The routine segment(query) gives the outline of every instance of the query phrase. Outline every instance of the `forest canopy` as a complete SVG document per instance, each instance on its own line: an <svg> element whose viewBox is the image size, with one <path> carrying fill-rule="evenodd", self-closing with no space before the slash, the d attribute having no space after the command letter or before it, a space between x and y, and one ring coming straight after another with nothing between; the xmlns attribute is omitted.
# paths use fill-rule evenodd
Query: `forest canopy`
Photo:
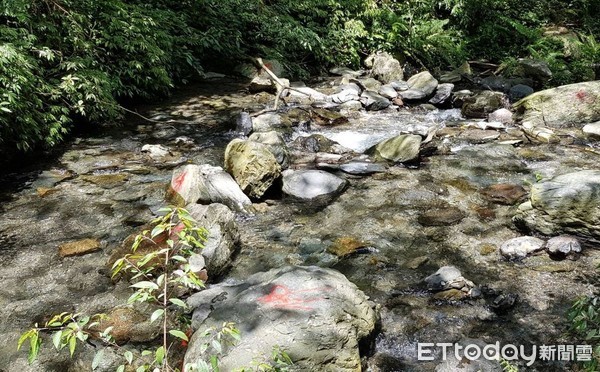
<svg viewBox="0 0 600 372"><path fill-rule="evenodd" d="M546 60L553 72L552 85L595 79L600 65L600 47L597 42L600 29L600 1L518 0L310 0L304 1L272 0L0 0L0 149L24 151L58 144L75 124L79 125L117 120L122 112L119 105L133 99L146 99L167 94L173 87L199 77L204 71L223 69L228 73L248 58L258 56L280 60L292 77L305 78L334 66L358 67L362 59L373 51L384 50L418 69L442 70L451 68L471 59L482 59L511 66L520 56Z"/></svg>

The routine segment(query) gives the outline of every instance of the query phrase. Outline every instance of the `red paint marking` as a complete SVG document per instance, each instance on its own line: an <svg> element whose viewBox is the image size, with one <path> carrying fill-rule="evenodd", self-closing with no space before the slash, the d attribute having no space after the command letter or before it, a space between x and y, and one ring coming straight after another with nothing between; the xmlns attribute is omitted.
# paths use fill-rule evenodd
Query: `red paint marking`
<svg viewBox="0 0 600 372"><path fill-rule="evenodd" d="M576 98L579 100L583 102L586 98L587 97L587 93L583 90L579 90L576 94Z"/></svg>
<svg viewBox="0 0 600 372"><path fill-rule="evenodd" d="M187 172L183 172L172 181L172 187L175 191L179 192L182 185L184 181L187 174L185 173Z"/></svg>
<svg viewBox="0 0 600 372"><path fill-rule="evenodd" d="M258 298L259 302L276 308L304 310L313 310L314 308L305 304L323 300L323 297L304 298L298 293L318 293L329 290L328 288L318 288L302 290L292 290L283 285L276 285L271 289L270 293L262 297Z"/></svg>

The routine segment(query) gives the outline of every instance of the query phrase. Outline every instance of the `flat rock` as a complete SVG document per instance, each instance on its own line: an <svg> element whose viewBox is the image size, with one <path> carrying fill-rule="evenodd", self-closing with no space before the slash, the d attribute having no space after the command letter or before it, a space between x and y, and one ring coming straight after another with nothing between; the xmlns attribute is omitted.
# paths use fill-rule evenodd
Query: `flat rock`
<svg viewBox="0 0 600 372"><path fill-rule="evenodd" d="M454 88L454 84L448 83L439 84L435 90L435 94L428 102L435 105L443 105L447 103L450 99Z"/></svg>
<svg viewBox="0 0 600 372"><path fill-rule="evenodd" d="M432 209L425 212L418 216L418 221L421 225L426 226L445 226L454 225L458 223L465 218L465 214L460 209L455 207L449 206L450 207Z"/></svg>
<svg viewBox="0 0 600 372"><path fill-rule="evenodd" d="M292 125L291 121L284 116L274 113L266 113L252 118L252 131L257 132L268 132L273 130L286 132L291 130Z"/></svg>
<svg viewBox="0 0 600 372"><path fill-rule="evenodd" d="M529 236L524 236L511 239L503 243L500 248L500 253L508 259L522 259L534 253L544 249L545 241L541 239Z"/></svg>
<svg viewBox="0 0 600 372"><path fill-rule="evenodd" d="M252 365L252 361L263 355L270 355L275 345L285 350L294 363L294 369L309 371L324 370L347 372L361 370L361 362L358 344L360 340L370 335L375 328L376 314L362 292L337 271L315 267L286 267L255 274L236 284L218 284L191 296L187 301L193 311L192 327L199 330L191 338L183 363L193 363L207 359L208 355L203 350L202 345L208 341L202 331L211 327L220 328L224 322L235 322L242 335L241 340L233 346L227 347L220 359L219 368L224 371L232 371L239 367Z"/></svg>
<svg viewBox="0 0 600 372"><path fill-rule="evenodd" d="M309 201L319 198L329 198L337 196L344 190L347 185L347 181L328 172L316 170L297 171L287 170L283 172L283 192L286 194L302 200Z"/></svg>
<svg viewBox="0 0 600 372"><path fill-rule="evenodd" d="M528 194L522 186L513 184L496 184L487 187L481 190L481 194L489 201L496 203L508 205L513 205L519 201Z"/></svg>
<svg viewBox="0 0 600 372"><path fill-rule="evenodd" d="M59 246L59 255L62 257L76 256L94 252L100 250L101 246L99 240L87 238L89 239L85 239L66 243Z"/></svg>
<svg viewBox="0 0 600 372"><path fill-rule="evenodd" d="M364 91L361 95L360 100L367 110L372 111L382 110L390 106L391 104L390 100L374 92L370 91Z"/></svg>
<svg viewBox="0 0 600 372"><path fill-rule="evenodd" d="M558 236L552 238L547 241L546 245L546 249L551 256L564 257L574 255L582 252L582 248L577 238L572 236Z"/></svg>
<svg viewBox="0 0 600 372"><path fill-rule="evenodd" d="M376 145L373 150L373 153L376 158L380 160L386 160L398 163L406 162L416 160L419 156L420 146L422 141L422 137L418 135L403 134L383 141Z"/></svg>

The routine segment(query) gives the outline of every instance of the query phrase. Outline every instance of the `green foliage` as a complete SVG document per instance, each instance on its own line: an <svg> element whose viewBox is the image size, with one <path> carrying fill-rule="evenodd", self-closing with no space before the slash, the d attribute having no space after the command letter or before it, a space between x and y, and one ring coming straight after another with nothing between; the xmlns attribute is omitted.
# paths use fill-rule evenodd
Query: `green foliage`
<svg viewBox="0 0 600 372"><path fill-rule="evenodd" d="M583 362L584 371L597 371L600 366L600 345L597 344L600 337L600 297L596 296L586 296L578 299L573 303L567 315L568 320L570 324L570 331L580 340L588 344L596 345L593 349L593 356L591 361Z"/></svg>
<svg viewBox="0 0 600 372"><path fill-rule="evenodd" d="M519 369L508 361L504 359L500 358L499 362L502 367L504 372L519 372Z"/></svg>
<svg viewBox="0 0 600 372"><path fill-rule="evenodd" d="M273 346L271 354L269 357L264 356L262 360L254 359L250 367L243 367L236 370L236 372L251 372L255 371L260 372L285 372L290 371L290 367L294 364L289 355L282 349L278 346Z"/></svg>

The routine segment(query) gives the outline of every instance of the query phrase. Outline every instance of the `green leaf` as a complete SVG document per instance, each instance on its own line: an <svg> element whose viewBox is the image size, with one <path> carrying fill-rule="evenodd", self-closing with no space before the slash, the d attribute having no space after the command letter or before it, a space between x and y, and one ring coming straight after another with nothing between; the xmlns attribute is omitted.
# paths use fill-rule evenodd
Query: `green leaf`
<svg viewBox="0 0 600 372"><path fill-rule="evenodd" d="M71 357L72 357L75 351L77 340L77 338L75 337L71 337L69 341L69 350Z"/></svg>
<svg viewBox="0 0 600 372"><path fill-rule="evenodd" d="M164 359L165 354L165 350L163 346L160 347L155 350L155 359L158 364L162 364Z"/></svg>
<svg viewBox="0 0 600 372"><path fill-rule="evenodd" d="M176 305L184 309L188 308L187 307L187 304L183 301L177 298L172 298L168 300L175 305Z"/></svg>
<svg viewBox="0 0 600 372"><path fill-rule="evenodd" d="M164 309L156 309L152 314L150 318L151 322L153 322L161 317L164 313Z"/></svg>
<svg viewBox="0 0 600 372"><path fill-rule="evenodd" d="M58 331L53 334L52 339L54 345L57 350L60 350L61 348L61 343L62 331Z"/></svg>
<svg viewBox="0 0 600 372"><path fill-rule="evenodd" d="M125 365L121 365L117 368L116 372L124 372L125 370Z"/></svg>
<svg viewBox="0 0 600 372"><path fill-rule="evenodd" d="M104 349L100 349L95 355L93 360L92 363L92 370L96 369L99 365L103 358L104 354Z"/></svg>
<svg viewBox="0 0 600 372"><path fill-rule="evenodd" d="M131 365L133 361L133 353L130 351L125 351L124 354L124 356L127 362Z"/></svg>
<svg viewBox="0 0 600 372"><path fill-rule="evenodd" d="M146 289L152 289L156 290L159 288L157 284L153 282L149 281L142 281L140 282L135 283L129 287L135 288Z"/></svg>
<svg viewBox="0 0 600 372"><path fill-rule="evenodd" d="M147 371L147 370L146 366L143 365L139 367L136 370L136 372L143 372Z"/></svg>
<svg viewBox="0 0 600 372"><path fill-rule="evenodd" d="M30 337L35 330L34 331L33 329L26 332L21 335L18 341L17 348L17 350L21 350L19 349L21 348L23 343Z"/></svg>
<svg viewBox="0 0 600 372"><path fill-rule="evenodd" d="M220 354L221 352L222 354L222 348L221 344L217 340L213 340L212 342L212 346L215 351Z"/></svg>
<svg viewBox="0 0 600 372"><path fill-rule="evenodd" d="M170 330L169 333L170 334L176 337L186 341L190 341L189 340L186 334L183 332L179 330Z"/></svg>
<svg viewBox="0 0 600 372"><path fill-rule="evenodd" d="M154 227L151 233L151 237L153 238L159 235L165 231L165 226L161 225L158 225Z"/></svg>

